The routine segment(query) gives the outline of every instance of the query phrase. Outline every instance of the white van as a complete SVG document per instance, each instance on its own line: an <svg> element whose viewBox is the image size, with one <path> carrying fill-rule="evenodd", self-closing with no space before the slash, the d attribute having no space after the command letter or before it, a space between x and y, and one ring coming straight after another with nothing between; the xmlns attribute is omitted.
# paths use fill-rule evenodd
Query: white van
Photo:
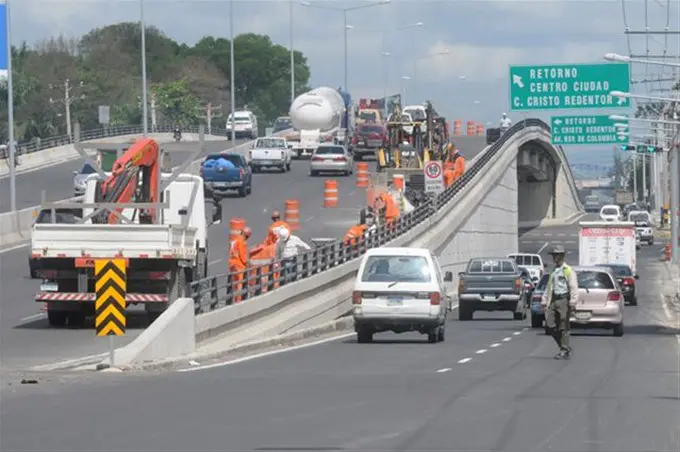
<svg viewBox="0 0 680 452"><path fill-rule="evenodd" d="M602 221L619 221L621 218L621 208L617 205L606 205L601 208L599 215Z"/></svg>
<svg viewBox="0 0 680 452"><path fill-rule="evenodd" d="M413 248L386 247L369 250L364 256L358 272L352 297L354 322L358 343L372 342L374 333L388 331L399 333L415 331L428 335L428 342L433 343L444 341L446 316L450 305L445 283L453 281L452 272L443 273L435 255L427 249Z"/></svg>

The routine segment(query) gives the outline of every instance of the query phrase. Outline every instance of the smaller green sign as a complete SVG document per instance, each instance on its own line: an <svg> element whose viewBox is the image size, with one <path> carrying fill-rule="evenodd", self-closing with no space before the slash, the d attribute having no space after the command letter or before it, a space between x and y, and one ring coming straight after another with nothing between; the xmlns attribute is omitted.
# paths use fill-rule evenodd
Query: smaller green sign
<svg viewBox="0 0 680 452"><path fill-rule="evenodd" d="M629 135L623 133L624 131L616 128L615 125L618 121L610 119L608 115L590 115L586 116L559 116L551 117L551 132L552 144L559 145L585 145L608 144L625 144L629 142Z"/></svg>

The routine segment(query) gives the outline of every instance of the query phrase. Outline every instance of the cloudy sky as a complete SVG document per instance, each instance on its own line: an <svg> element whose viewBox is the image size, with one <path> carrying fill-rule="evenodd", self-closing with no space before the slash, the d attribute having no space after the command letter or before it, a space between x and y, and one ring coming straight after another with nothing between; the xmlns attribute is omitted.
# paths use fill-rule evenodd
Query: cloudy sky
<svg viewBox="0 0 680 452"><path fill-rule="evenodd" d="M650 29L680 30L679 0L565 0L561 1L485 0L392 0L390 4L348 12L349 89L354 98L383 96L386 77L385 64L390 69L386 84L390 93L405 91L407 103L431 99L440 112L448 117L497 124L501 113L508 110L508 65L603 62L602 55L606 52L678 55L680 46L678 36L632 37L629 43L624 34L626 25L632 30L644 29L646 22ZM26 40L30 43L54 35L78 36L94 28L117 22L139 20L139 0L10 0L12 7L12 38L15 43ZM298 1L293 2L293 46L306 55L311 66L313 86L337 86L343 83L343 13L321 7L342 8L371 4L352 0L312 1L317 7L304 6ZM145 0L146 20L176 40L192 44L205 35L229 37L229 2L225 0ZM242 0L234 2L234 33L256 32L270 35L274 42L288 46L290 37L289 0ZM612 145L571 152L574 162L605 164L612 158ZM672 68L633 64L633 79L672 77ZM657 84L634 84L637 93L662 88ZM530 114L547 120L551 114L572 114L557 111ZM446 55L420 59L416 58L448 51ZM514 121L522 118L521 113L510 113ZM423 26L406 28L420 21ZM380 56L383 51L390 52L390 57Z"/></svg>

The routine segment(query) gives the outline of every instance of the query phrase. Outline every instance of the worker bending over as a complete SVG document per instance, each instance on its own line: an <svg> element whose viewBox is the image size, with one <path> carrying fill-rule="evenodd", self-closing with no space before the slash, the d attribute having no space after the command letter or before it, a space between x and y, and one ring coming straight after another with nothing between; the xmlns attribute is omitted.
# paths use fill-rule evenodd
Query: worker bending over
<svg viewBox="0 0 680 452"><path fill-rule="evenodd" d="M264 242L264 246L270 246L276 244L279 238L278 232L280 228L284 228L291 232L291 228L287 222L281 220L281 216L279 211L276 210L271 213L272 224L270 225L268 235Z"/></svg>
<svg viewBox="0 0 680 452"><path fill-rule="evenodd" d="M366 236L368 232L375 228L373 218L370 216L366 218L366 224L358 224L351 227L343 237L343 244L346 246L354 246L362 240Z"/></svg>
<svg viewBox="0 0 680 452"><path fill-rule="evenodd" d="M296 259L299 253L299 249L301 248L307 251L311 250L312 248L297 236L292 234L287 228L279 228L278 231L279 238L276 245L275 260L281 263L284 273L285 282L289 282L292 278L292 274L296 267Z"/></svg>
<svg viewBox="0 0 680 452"><path fill-rule="evenodd" d="M381 192L377 197L375 201L375 206L377 211L381 212L384 219L385 224L389 225L393 225L396 219L398 219L400 215L400 211L398 206L395 200L390 194L386 192Z"/></svg>
<svg viewBox="0 0 680 452"><path fill-rule="evenodd" d="M462 176L465 170L465 160L458 149L452 143L448 143L446 147L446 159L444 163L444 181L445 187L451 186L456 180Z"/></svg>
<svg viewBox="0 0 680 452"><path fill-rule="evenodd" d="M233 301L238 302L242 301L243 295L239 293L243 288L243 281L245 278L245 272L248 266L249 261L248 250L246 241L252 234L252 230L248 227L244 227L240 234L233 239L230 244L229 263L229 270L232 275L232 290L234 294Z"/></svg>

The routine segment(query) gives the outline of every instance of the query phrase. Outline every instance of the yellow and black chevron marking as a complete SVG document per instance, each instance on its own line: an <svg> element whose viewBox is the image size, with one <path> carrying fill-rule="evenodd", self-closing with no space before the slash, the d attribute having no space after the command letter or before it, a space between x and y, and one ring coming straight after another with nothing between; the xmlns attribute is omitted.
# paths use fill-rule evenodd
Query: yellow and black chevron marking
<svg viewBox="0 0 680 452"><path fill-rule="evenodd" d="M126 303L125 299L126 291L126 263L125 259L116 259L112 260L99 260L95 261L95 276L96 280L95 285L96 294L95 311L95 324L97 336L105 336L112 335L121 336L125 334L126 326L126 315L125 317Z"/></svg>

